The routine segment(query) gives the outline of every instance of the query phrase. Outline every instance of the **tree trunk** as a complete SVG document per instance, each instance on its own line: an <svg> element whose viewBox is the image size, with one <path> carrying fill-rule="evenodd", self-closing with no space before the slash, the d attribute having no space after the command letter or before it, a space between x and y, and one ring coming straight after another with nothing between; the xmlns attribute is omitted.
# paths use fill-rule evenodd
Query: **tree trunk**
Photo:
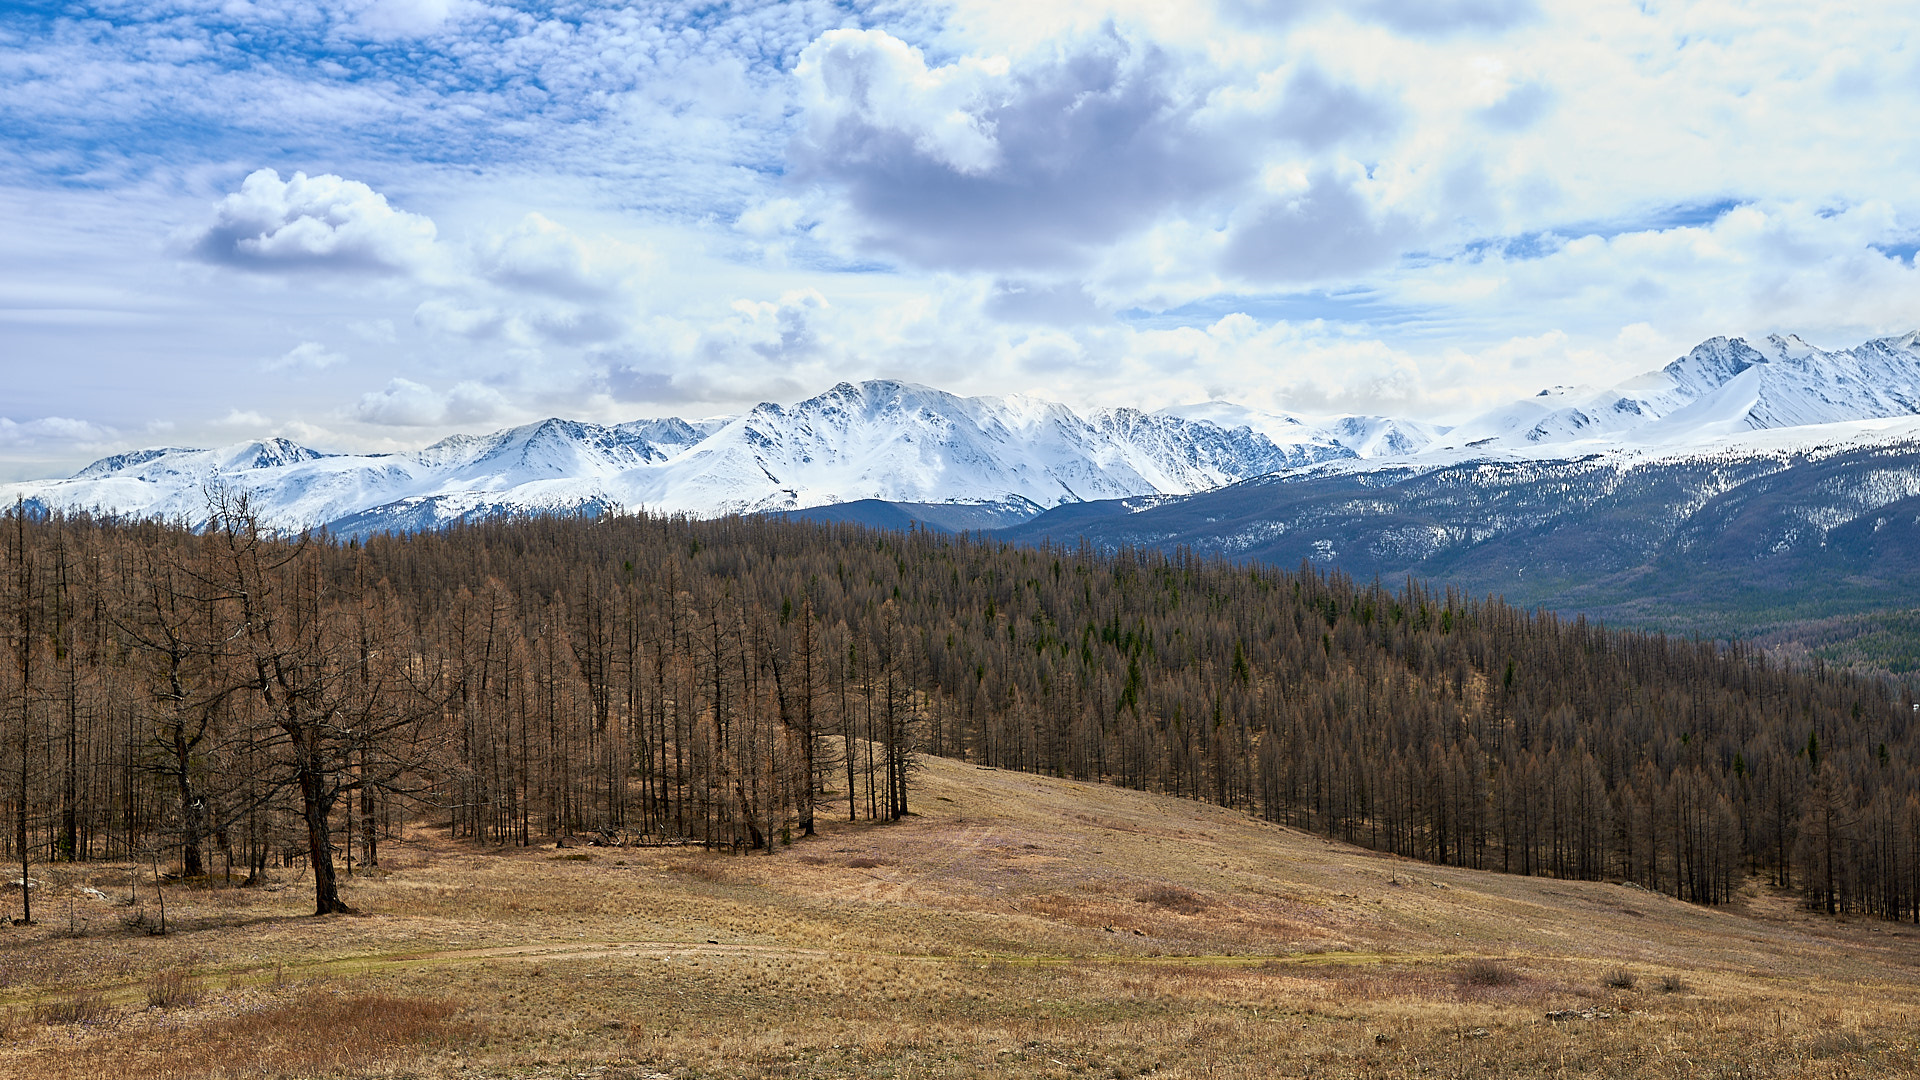
<svg viewBox="0 0 1920 1080"><path fill-rule="evenodd" d="M319 748L312 744L316 734L305 729L294 733L294 750L299 756L299 780L308 835L309 856L315 879L316 915L356 913L339 898L336 872L331 852L329 823L330 801L325 792L325 778L315 759Z"/></svg>

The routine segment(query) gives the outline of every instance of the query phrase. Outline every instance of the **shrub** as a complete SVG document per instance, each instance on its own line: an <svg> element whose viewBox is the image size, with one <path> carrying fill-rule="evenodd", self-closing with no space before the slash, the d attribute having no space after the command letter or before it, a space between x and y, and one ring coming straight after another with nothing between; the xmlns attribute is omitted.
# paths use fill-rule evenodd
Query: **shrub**
<svg viewBox="0 0 1920 1080"><path fill-rule="evenodd" d="M1672 974L1662 975L1656 984L1661 993L1676 993L1685 992L1688 988L1684 981L1678 975Z"/></svg>
<svg viewBox="0 0 1920 1080"><path fill-rule="evenodd" d="M1207 901L1200 895L1181 887L1163 884L1149 888L1135 898L1139 902L1189 915L1196 914L1208 906Z"/></svg>
<svg viewBox="0 0 1920 1080"><path fill-rule="evenodd" d="M1498 987L1512 985L1520 981L1519 973L1502 962L1487 958L1478 958L1469 961L1458 970L1457 979L1462 985L1480 987Z"/></svg>
<svg viewBox="0 0 1920 1080"><path fill-rule="evenodd" d="M94 1023L105 1018L110 1010L104 997L96 993L83 993L51 1001L39 1007L36 1017L40 1023L49 1025Z"/></svg>
<svg viewBox="0 0 1920 1080"><path fill-rule="evenodd" d="M1602 984L1607 988L1619 990L1630 991L1634 989L1637 983L1635 975L1623 967L1616 967L1605 973L1602 978Z"/></svg>
<svg viewBox="0 0 1920 1080"><path fill-rule="evenodd" d="M204 994L200 980L194 978L184 969L173 969L155 974L146 984L146 1000L151 1007L158 1008L189 1007L198 1003Z"/></svg>

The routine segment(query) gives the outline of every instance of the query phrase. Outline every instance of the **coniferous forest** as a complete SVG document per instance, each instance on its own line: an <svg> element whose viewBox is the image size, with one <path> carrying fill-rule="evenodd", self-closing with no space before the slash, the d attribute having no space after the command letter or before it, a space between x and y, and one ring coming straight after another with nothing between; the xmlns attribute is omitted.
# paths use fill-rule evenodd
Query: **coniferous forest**
<svg viewBox="0 0 1920 1080"><path fill-rule="evenodd" d="M1408 582L1365 585L1304 567L1295 572L1159 552L1017 547L986 539L749 519L528 518L352 542L268 535L241 504L219 506L206 529L11 512L4 520L1 849L23 878L45 860L139 860L242 882L290 859L312 867L317 912L344 911L339 874L370 865L404 822L428 823L477 845L591 842L685 844L774 853L811 832L822 817L892 820L913 811L915 762L926 753L1205 800L1372 848L1437 862L1525 874L1629 880L1694 902L1722 903L1752 877L1797 891L1811 908L1920 921L1920 759L1912 688L1839 671L1786 669L1742 647L1633 635Z"/></svg>

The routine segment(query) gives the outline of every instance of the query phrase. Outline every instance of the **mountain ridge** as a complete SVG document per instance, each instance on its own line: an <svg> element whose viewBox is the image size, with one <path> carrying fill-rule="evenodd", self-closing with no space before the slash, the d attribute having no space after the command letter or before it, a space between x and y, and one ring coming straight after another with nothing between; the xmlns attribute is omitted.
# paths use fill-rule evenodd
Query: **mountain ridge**
<svg viewBox="0 0 1920 1080"><path fill-rule="evenodd" d="M1569 460L1592 454L1683 451L1772 432L1920 414L1920 331L1829 352L1786 334L1760 340L1713 337L1666 365L1601 391L1554 387L1450 427L1384 416L1297 417L1217 400L1153 411L1124 407L1085 411L1026 395L964 397L899 379L844 382L791 405L763 402L737 416L696 421L667 416L606 425L554 417L485 434L450 436L418 450L383 454L326 453L275 437L212 449L150 448L104 457L67 478L14 484L0 491L38 506L203 521L210 487L240 493L276 529L326 526L338 532L423 529L495 514L596 513L624 508L698 516L801 511L845 504L1031 507L1034 514L1076 504L1194 497L1259 477L1299 479L1391 469L1438 469L1468 461ZM986 516L919 515L919 520L1009 521L1000 511Z"/></svg>

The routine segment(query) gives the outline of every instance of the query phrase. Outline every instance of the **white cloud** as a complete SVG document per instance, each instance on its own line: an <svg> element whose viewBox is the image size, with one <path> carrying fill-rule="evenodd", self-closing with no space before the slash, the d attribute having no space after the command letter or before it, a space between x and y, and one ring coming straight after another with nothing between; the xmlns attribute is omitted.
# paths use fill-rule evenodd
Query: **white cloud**
<svg viewBox="0 0 1920 1080"><path fill-rule="evenodd" d="M448 424L479 423L498 419L511 410L506 398L493 388L469 381L457 383L444 393L405 378L393 378L383 390L364 394L348 413L349 419L374 425L420 427Z"/></svg>
<svg viewBox="0 0 1920 1080"><path fill-rule="evenodd" d="M299 171L283 182L274 169L259 169L247 176L239 189L216 204L214 221L191 238L191 252L209 262L255 270L328 270L348 272L400 273L421 270L435 258L436 227L431 219L392 208L385 197L364 183L329 174L311 176Z"/></svg>
<svg viewBox="0 0 1920 1080"><path fill-rule="evenodd" d="M812 139L818 144L837 141L844 126L904 136L916 152L964 175L980 176L1001 162L994 123L984 115L1000 103L1011 88L1004 84L1010 68L1005 57L964 57L952 64L929 69L922 51L881 30L831 30L804 51L794 73L800 83Z"/></svg>
<svg viewBox="0 0 1920 1080"><path fill-rule="evenodd" d="M306 340L282 355L263 362L262 367L269 371L286 371L291 370L317 372L344 362L348 359L343 355L328 349L321 343Z"/></svg>
<svg viewBox="0 0 1920 1080"><path fill-rule="evenodd" d="M255 430L271 428L273 422L270 418L255 410L242 410L237 408L231 410L224 416L214 421L215 426Z"/></svg>
<svg viewBox="0 0 1920 1080"><path fill-rule="evenodd" d="M537 213L529 213L511 232L482 241L475 254L483 277L511 291L531 291L570 300L599 300L639 285L651 271L655 256L646 248L603 235L590 240Z"/></svg>
<svg viewBox="0 0 1920 1080"><path fill-rule="evenodd" d="M55 446L74 446L85 448L102 446L113 440L116 434L112 430L90 422L73 418L53 416L24 421L16 421L0 415L0 447L28 449Z"/></svg>
<svg viewBox="0 0 1920 1080"><path fill-rule="evenodd" d="M1507 0L1238 0L1172 5L1146 0L973 0L849 9L821 0L719 6L498 6L465 0L350 0L317 7L153 0L103 18L5 22L0 95L11 151L0 164L0 324L15 415L85 416L108 429L196 442L230 435L211 420L230 409L386 446L449 424L493 424L536 407L622 418L640 401L718 410L809 393L842 377L898 376L972 393L1037 392L1083 404L1162 403L1220 394L1280 408L1387 408L1444 416L1559 381L1608 381L1665 361L1709 334L1791 330L1833 345L1912 328L1920 297L1911 251L1920 237L1920 136L1910 122L1920 10L1845 0L1812 8L1779 0L1707 0L1687 5L1546 5ZM0 430L0 446L27 440L22 420ZM365 370L397 380L366 395Z"/></svg>
<svg viewBox="0 0 1920 1080"><path fill-rule="evenodd" d="M352 15L352 25L375 37L417 37L439 30L459 8L473 9L479 5L458 3L454 0L373 0L358 6Z"/></svg>

